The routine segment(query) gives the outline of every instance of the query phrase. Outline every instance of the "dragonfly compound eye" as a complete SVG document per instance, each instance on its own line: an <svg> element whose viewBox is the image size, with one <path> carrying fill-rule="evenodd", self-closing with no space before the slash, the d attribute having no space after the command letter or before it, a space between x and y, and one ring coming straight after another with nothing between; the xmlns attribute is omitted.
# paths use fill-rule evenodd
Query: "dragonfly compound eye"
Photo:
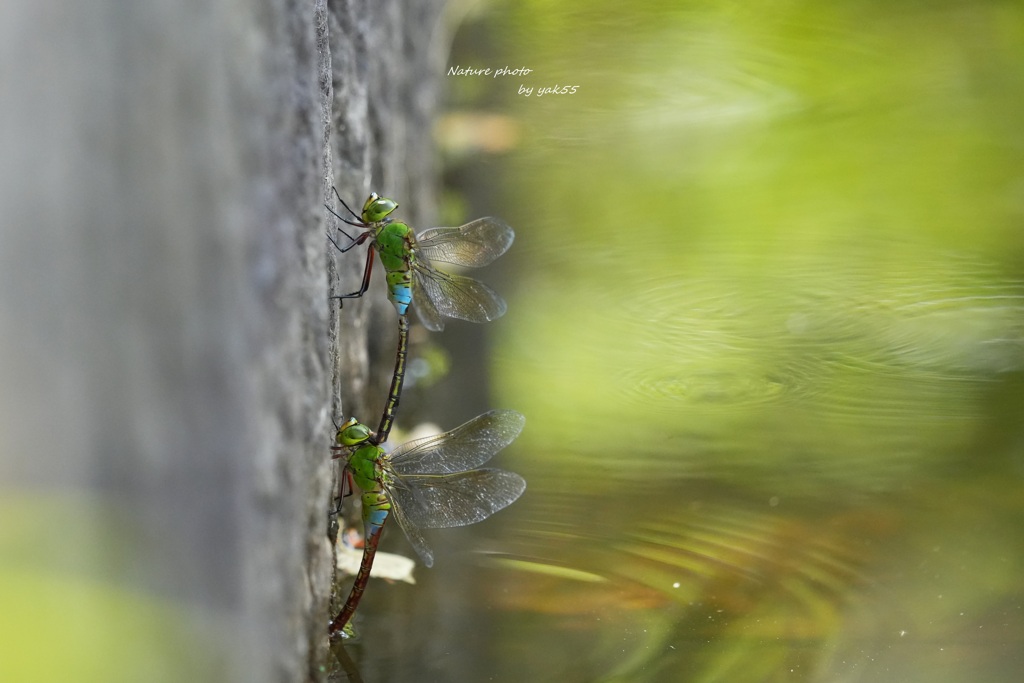
<svg viewBox="0 0 1024 683"><path fill-rule="evenodd" d="M346 446L356 445L367 441L371 435L369 428L353 419L349 419L339 430L336 436L336 441L339 445Z"/></svg>
<svg viewBox="0 0 1024 683"><path fill-rule="evenodd" d="M364 222L369 223L376 223L383 220L399 206L394 200L378 196L376 193L372 193L364 204L361 217Z"/></svg>

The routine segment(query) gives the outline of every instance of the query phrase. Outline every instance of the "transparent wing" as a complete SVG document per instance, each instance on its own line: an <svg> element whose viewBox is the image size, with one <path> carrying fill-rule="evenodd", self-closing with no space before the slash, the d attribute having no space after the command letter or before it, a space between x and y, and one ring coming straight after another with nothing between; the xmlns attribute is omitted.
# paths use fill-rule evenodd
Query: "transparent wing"
<svg viewBox="0 0 1024 683"><path fill-rule="evenodd" d="M420 531L419 527L408 520L404 512L406 506L399 499L405 497L401 494L396 494L397 490L402 490L402 484L396 486L390 485L386 487L392 504L391 514L398 523L406 537L423 562L424 566L430 568L433 564L433 555L432 550Z"/></svg>
<svg viewBox="0 0 1024 683"><path fill-rule="evenodd" d="M387 457L387 467L400 477L415 474L438 475L463 472L482 465L516 438L525 424L525 417L516 411L508 410L494 410L481 415L448 432L411 441L400 446Z"/></svg>
<svg viewBox="0 0 1024 683"><path fill-rule="evenodd" d="M424 231L416 236L416 251L430 259L463 266L478 267L487 265L506 252L514 240L514 231L508 225L496 218L486 217L472 221L458 228L432 228Z"/></svg>
<svg viewBox="0 0 1024 683"><path fill-rule="evenodd" d="M422 278L417 277L413 286L413 295L414 307L421 322L428 330L435 331L440 331L444 329L444 319L438 311L420 283Z"/></svg>
<svg viewBox="0 0 1024 683"><path fill-rule="evenodd" d="M413 475L395 478L389 485L388 490L393 509L397 508L402 511L396 516L411 542L413 535L419 535L420 528L445 528L463 526L479 522L511 504L521 496L527 486L525 480L517 474L499 469L480 469L449 475Z"/></svg>
<svg viewBox="0 0 1024 683"><path fill-rule="evenodd" d="M441 329L444 323L440 321L440 316L465 320L473 322L487 322L501 317L508 310L504 300L488 286L472 278L440 272L419 259L412 263L415 280L413 287L417 305L422 308L427 308L428 315L439 314L435 322L441 327L435 328L424 322L428 329ZM429 299L430 306L424 307L422 302L424 298Z"/></svg>

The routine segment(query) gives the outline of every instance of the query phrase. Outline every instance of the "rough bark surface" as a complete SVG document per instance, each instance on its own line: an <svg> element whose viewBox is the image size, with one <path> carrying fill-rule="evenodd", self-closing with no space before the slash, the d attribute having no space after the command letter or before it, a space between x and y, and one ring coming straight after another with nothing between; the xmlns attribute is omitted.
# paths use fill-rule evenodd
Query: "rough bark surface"
<svg viewBox="0 0 1024 683"><path fill-rule="evenodd" d="M142 537L107 560L107 574L201 613L224 655L226 678L249 681L316 681L327 654L326 628L333 562L327 531L334 472L329 453L334 421L350 414L376 424L388 384L396 329L394 313L376 281L369 297L338 310L328 296L358 287L363 250L337 255L324 236L336 224L323 207L333 186L359 207L371 188L402 200L403 217L416 221L433 212L436 178L430 133L443 59L439 1L230 0L200 3L132 2L51 3L16 0L0 6L0 216L0 481L5 489L60 490L111 501Z"/></svg>

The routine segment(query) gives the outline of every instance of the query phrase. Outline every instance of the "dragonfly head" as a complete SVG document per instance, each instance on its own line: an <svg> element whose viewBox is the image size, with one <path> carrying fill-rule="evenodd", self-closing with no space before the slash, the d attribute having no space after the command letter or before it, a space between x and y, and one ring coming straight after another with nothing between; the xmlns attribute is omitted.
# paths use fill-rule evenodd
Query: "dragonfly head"
<svg viewBox="0 0 1024 683"><path fill-rule="evenodd" d="M358 422L356 419L352 418L343 424L339 429L336 436L336 441L339 446L353 446L361 444L369 440L372 435L372 433L368 427Z"/></svg>
<svg viewBox="0 0 1024 683"><path fill-rule="evenodd" d="M363 222L371 224L381 222L399 206L394 200L382 197L375 193L371 193L364 204L361 217Z"/></svg>

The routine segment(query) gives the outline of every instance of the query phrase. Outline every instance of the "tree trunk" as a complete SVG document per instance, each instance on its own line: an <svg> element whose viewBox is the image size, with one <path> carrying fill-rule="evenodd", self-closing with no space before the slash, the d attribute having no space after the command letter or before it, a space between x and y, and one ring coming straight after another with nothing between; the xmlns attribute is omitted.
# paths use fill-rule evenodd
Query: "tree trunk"
<svg viewBox="0 0 1024 683"><path fill-rule="evenodd" d="M364 2L287 1L177 3L103 0L87 3L14 0L0 5L0 354L0 496L44 516L59 508L57 525L77 524L74 539L55 530L33 541L63 559L38 571L81 571L121 590L174 601L213 653L219 680L314 681L324 660L333 556L327 535L334 471L330 457L334 421L350 413L373 424L380 412L394 354L395 315L376 281L367 299L337 307L328 296L358 288L363 250L338 255L325 237L336 224L324 208L333 184L356 210L371 188L401 200L403 216L415 221L433 213L436 179L431 136L445 45L439 0ZM100 613L64 627L84 630L117 617Z"/></svg>

